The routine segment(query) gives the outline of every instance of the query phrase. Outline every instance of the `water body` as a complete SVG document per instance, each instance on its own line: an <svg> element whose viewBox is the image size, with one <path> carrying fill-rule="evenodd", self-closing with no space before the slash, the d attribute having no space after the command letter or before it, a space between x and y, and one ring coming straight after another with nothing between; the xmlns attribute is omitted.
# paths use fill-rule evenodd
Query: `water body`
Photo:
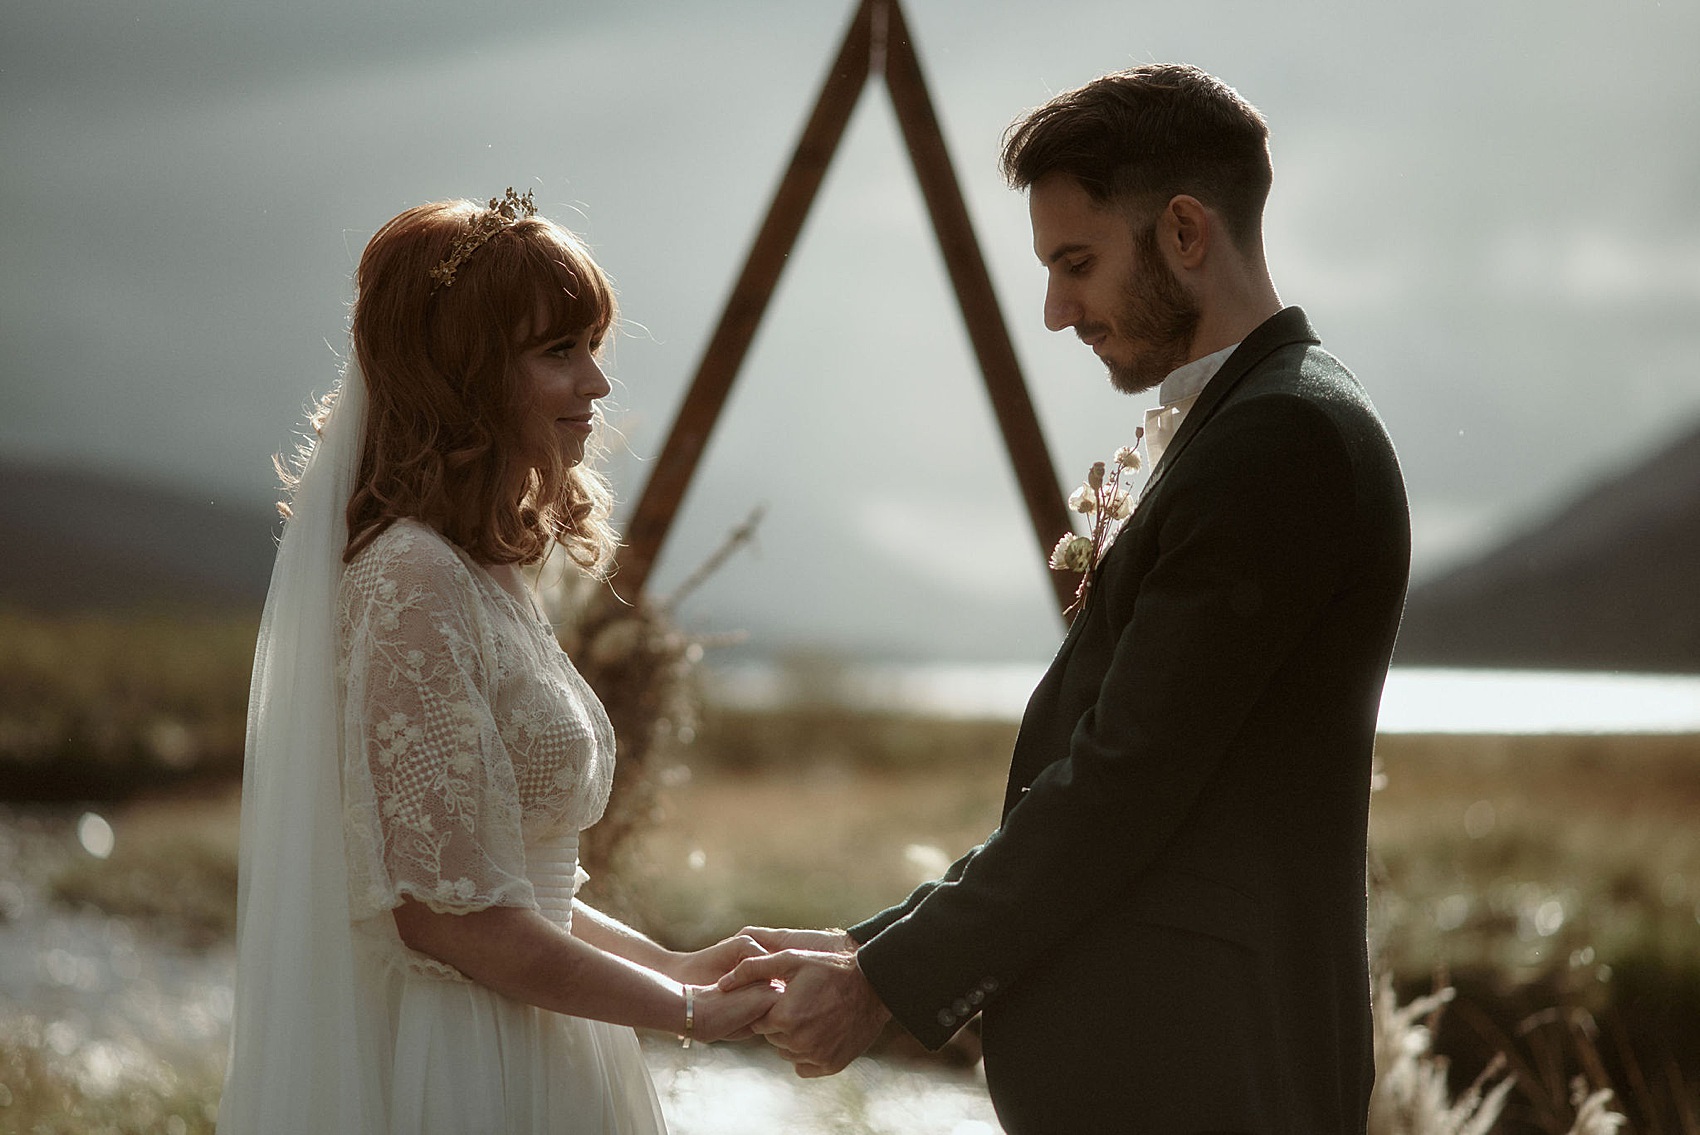
<svg viewBox="0 0 1700 1135"><path fill-rule="evenodd" d="M1429 734L1547 734L1700 733L1700 676L1541 671L1393 668L1381 704L1380 729L1386 733ZM758 709L823 698L858 708L898 710L951 717L1018 720L1045 666L1029 663L900 666L892 665L847 666L827 673L817 666L800 673L769 662L706 667L705 686L709 698L734 707Z"/></svg>

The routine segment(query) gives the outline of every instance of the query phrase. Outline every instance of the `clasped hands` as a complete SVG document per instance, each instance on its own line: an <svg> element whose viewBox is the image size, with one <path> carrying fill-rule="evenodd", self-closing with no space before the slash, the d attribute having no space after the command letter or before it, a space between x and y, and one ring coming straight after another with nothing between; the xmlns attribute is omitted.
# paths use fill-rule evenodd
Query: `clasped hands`
<svg viewBox="0 0 1700 1135"><path fill-rule="evenodd" d="M751 1013L762 1008L743 1026L724 1033L726 1040L755 1034L761 1036L792 1063L799 1077L812 1078L836 1074L870 1046L891 1015L860 971L855 955L856 944L845 932L747 927L739 934L710 949L718 961L736 953L743 956L716 981L714 989L730 998L739 998ZM758 990L767 995L752 1003L741 999ZM765 952L753 953L750 942Z"/></svg>

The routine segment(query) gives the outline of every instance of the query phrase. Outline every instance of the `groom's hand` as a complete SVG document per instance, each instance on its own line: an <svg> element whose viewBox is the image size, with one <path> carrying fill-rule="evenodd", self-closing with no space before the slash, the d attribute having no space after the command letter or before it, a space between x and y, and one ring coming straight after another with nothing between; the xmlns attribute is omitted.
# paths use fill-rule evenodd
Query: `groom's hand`
<svg viewBox="0 0 1700 1135"><path fill-rule="evenodd" d="M853 952L788 949L772 955L744 960L718 983L723 990L776 979L785 983L785 992L765 1016L751 1025L754 1031L763 1036L793 1064L798 1075L807 1078L836 1074L870 1046L891 1015L860 970Z"/></svg>
<svg viewBox="0 0 1700 1135"><path fill-rule="evenodd" d="M838 929L820 930L759 927L745 926L738 936L753 939L768 953L777 953L784 950L800 950L830 952L853 952L858 945L845 930Z"/></svg>

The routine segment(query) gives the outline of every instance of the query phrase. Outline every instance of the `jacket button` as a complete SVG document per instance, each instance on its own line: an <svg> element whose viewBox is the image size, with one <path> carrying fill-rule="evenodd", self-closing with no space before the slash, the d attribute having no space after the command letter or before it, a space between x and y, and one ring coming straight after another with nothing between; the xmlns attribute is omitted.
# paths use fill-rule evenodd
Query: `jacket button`
<svg viewBox="0 0 1700 1135"><path fill-rule="evenodd" d="M957 1017L966 1017L970 1012L971 1008L967 1000L958 998L952 1005L952 1009Z"/></svg>
<svg viewBox="0 0 1700 1135"><path fill-rule="evenodd" d="M982 990L976 989L968 994L968 1000L971 1005L978 1006L983 1003L986 995Z"/></svg>
<svg viewBox="0 0 1700 1135"><path fill-rule="evenodd" d="M941 1009L937 1016L938 1023L942 1026L948 1027L956 1024L956 1018L949 1009Z"/></svg>

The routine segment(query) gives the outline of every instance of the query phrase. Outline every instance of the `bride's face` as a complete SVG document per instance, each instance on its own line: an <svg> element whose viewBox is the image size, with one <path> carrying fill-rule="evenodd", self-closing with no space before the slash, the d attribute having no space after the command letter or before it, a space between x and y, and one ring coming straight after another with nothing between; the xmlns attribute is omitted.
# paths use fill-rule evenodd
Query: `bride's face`
<svg viewBox="0 0 1700 1135"><path fill-rule="evenodd" d="M572 466L583 462L586 445L594 427L596 402L610 393L611 387L596 358L602 342L588 329L526 349L520 357L519 365L532 412L534 431L530 436L543 439L543 444L555 444L565 465ZM541 464L545 456L536 453L534 463Z"/></svg>

